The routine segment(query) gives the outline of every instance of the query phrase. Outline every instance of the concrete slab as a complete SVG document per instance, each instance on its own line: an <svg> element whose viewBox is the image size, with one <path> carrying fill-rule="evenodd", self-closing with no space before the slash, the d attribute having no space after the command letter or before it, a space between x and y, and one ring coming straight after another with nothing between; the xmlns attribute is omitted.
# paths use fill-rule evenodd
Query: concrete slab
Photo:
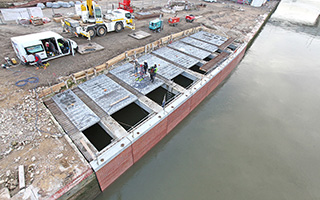
<svg viewBox="0 0 320 200"><path fill-rule="evenodd" d="M86 129L100 121L100 118L85 104L70 90L67 90L63 92L52 97L53 100L58 106L61 110L80 131L82 131Z"/></svg>
<svg viewBox="0 0 320 200"><path fill-rule="evenodd" d="M142 39L143 39L152 35L148 33L143 31L138 31L136 32L128 35L134 38L139 40Z"/></svg>
<svg viewBox="0 0 320 200"><path fill-rule="evenodd" d="M104 49L104 47L94 42L89 42L91 43L82 44L78 45L78 52L81 54L86 54L102 50Z"/></svg>
<svg viewBox="0 0 320 200"><path fill-rule="evenodd" d="M221 36L210 33L203 31L201 31L192 35L190 35L190 37L206 42L211 44L219 46L223 44L227 39L226 37Z"/></svg>
<svg viewBox="0 0 320 200"><path fill-rule="evenodd" d="M208 51L212 53L218 50L218 47L216 45L210 44L206 42L201 41L190 37L187 37L180 40L180 41L185 43L188 44L192 45L201 49Z"/></svg>
<svg viewBox="0 0 320 200"><path fill-rule="evenodd" d="M300 1L292 0L282 0L277 8L277 9L270 19L274 20L287 21L294 23L302 24L311 26L316 25L317 20L320 14L320 1L314 0L298 0Z"/></svg>
<svg viewBox="0 0 320 200"><path fill-rule="evenodd" d="M129 63L127 63L114 69L109 72L126 83L143 94L145 95L154 90L163 84L165 83L159 79L155 78L155 80L152 84L148 75L144 75L143 80L139 79L137 81L137 78L139 78L134 75L134 69L133 64ZM142 63L140 58L139 60L141 64Z"/></svg>
<svg viewBox="0 0 320 200"><path fill-rule="evenodd" d="M153 54L157 55L170 61L178 65L186 68L190 68L199 62L200 61L196 59L188 56L175 50L171 49L167 47L164 47L152 52L154 53Z"/></svg>
<svg viewBox="0 0 320 200"><path fill-rule="evenodd" d="M158 69L157 73L163 77L166 78L170 80L174 78L180 74L184 72L184 70L166 61L155 56L150 54L146 54L139 58L139 60L143 61L147 61L147 62L149 66L150 67L155 64L157 64L158 68Z"/></svg>
<svg viewBox="0 0 320 200"><path fill-rule="evenodd" d="M202 60L203 59L209 56L211 53L192 46L179 41L173 43L168 45L168 46L172 48L180 51L187 54L198 58Z"/></svg>
<svg viewBox="0 0 320 200"><path fill-rule="evenodd" d="M137 97L125 89L108 77L104 75L101 75L94 78L79 85L78 87L87 95L100 107L107 113L111 115L116 112L135 101Z"/></svg>

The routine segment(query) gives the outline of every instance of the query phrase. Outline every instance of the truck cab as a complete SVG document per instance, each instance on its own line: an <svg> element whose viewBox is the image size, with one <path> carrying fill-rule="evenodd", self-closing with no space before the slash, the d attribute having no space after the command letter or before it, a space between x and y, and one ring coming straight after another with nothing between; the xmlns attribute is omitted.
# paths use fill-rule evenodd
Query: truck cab
<svg viewBox="0 0 320 200"><path fill-rule="evenodd" d="M11 38L11 42L14 50L17 56L21 63L27 65L31 65L35 64L35 59L33 54L38 54L44 62L46 61L60 57L71 54L74 55L75 51L78 47L77 43L72 40L64 38L60 35L56 33L51 31L46 31L48 32L44 32L14 37Z"/></svg>

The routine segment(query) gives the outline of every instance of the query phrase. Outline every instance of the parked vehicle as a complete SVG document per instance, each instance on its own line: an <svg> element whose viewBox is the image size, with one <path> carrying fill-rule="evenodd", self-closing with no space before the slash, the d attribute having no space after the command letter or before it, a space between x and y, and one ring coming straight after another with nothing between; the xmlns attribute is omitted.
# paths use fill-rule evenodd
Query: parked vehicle
<svg viewBox="0 0 320 200"><path fill-rule="evenodd" d="M133 21L133 17L129 11L124 10L120 9L116 9L109 13L105 14L103 18L101 18L101 13L96 16L96 14L100 12L96 11L99 10L96 6L95 16L95 20L91 23L81 23L77 20L75 20L68 18L64 20L63 26L65 31L75 34L77 36L81 35L88 38L92 38L97 35L98 36L105 36L107 32L115 31L119 32L126 27L134 30L135 28ZM83 15L82 20L86 19L86 22L89 22L90 17L84 17L87 15Z"/></svg>
<svg viewBox="0 0 320 200"><path fill-rule="evenodd" d="M169 25L176 26L177 26L180 21L180 18L178 17L170 17L168 20Z"/></svg>
<svg viewBox="0 0 320 200"><path fill-rule="evenodd" d="M194 21L195 17L194 15L190 14L191 15L187 15L185 19L186 19L186 22L188 22L192 23Z"/></svg>
<svg viewBox="0 0 320 200"><path fill-rule="evenodd" d="M76 42L70 39L65 39L60 35L54 32L50 31L46 31L46 32L24 35L11 38L11 42L14 50L17 56L21 63L27 65L31 65L35 64L35 58L33 54L35 53L39 55L43 61L46 61L64 56L70 54L74 55L75 51L77 50L78 46Z"/></svg>
<svg viewBox="0 0 320 200"><path fill-rule="evenodd" d="M161 14L159 18L149 22L149 29L155 32L161 32L159 31L163 30L164 25L163 23L163 19L162 21Z"/></svg>

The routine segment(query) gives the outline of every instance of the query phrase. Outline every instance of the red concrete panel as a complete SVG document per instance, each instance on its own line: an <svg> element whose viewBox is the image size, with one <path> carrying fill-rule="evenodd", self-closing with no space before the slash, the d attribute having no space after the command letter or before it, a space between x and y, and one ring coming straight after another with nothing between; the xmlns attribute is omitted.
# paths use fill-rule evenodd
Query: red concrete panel
<svg viewBox="0 0 320 200"><path fill-rule="evenodd" d="M208 84L207 86L207 84L205 85L193 95L190 99L190 112L202 102L207 95Z"/></svg>
<svg viewBox="0 0 320 200"><path fill-rule="evenodd" d="M208 87L207 91L207 95L209 95L221 82L221 75L220 73L218 74L212 79L207 83L207 87Z"/></svg>
<svg viewBox="0 0 320 200"><path fill-rule="evenodd" d="M167 117L168 119L168 124L167 131L168 133L179 123L190 113L190 99L187 100L187 101L180 106Z"/></svg>
<svg viewBox="0 0 320 200"><path fill-rule="evenodd" d="M231 72L239 63L242 59L244 55L246 47L238 54L238 56L233 59L223 70L212 79L211 79L207 85L208 85L207 94L208 95L226 78Z"/></svg>
<svg viewBox="0 0 320 200"><path fill-rule="evenodd" d="M150 130L140 138L132 144L133 156L134 163L136 162L144 155L162 139L167 133L167 118L165 118L158 124Z"/></svg>
<svg viewBox="0 0 320 200"><path fill-rule="evenodd" d="M129 168L133 165L132 151L132 147L130 146L122 152L108 163L96 172L96 175L102 191L104 190L122 174Z"/></svg>

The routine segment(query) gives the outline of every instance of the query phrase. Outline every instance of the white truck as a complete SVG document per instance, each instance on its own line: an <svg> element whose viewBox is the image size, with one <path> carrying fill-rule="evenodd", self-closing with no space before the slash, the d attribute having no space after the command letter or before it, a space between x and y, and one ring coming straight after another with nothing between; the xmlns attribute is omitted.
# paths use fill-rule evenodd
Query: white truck
<svg viewBox="0 0 320 200"><path fill-rule="evenodd" d="M33 54L38 54L44 62L46 61L64 56L70 54L74 55L74 54L78 47L77 43L70 39L65 39L60 35L54 32L50 31L46 31L46 32L24 35L11 38L11 42L14 50L17 56L21 63L27 65L31 65L35 64L35 58Z"/></svg>
<svg viewBox="0 0 320 200"><path fill-rule="evenodd" d="M111 32L114 31L119 32L125 28L133 29L134 31L135 27L133 21L133 17L130 12L120 9L115 9L109 13L105 14L102 19L102 21L97 21L94 23L86 23L81 21L75 20L68 18L64 20L63 26L65 31L75 34L77 36L81 35L86 37L90 39L97 35L98 36L100 37L106 35L107 32Z"/></svg>

